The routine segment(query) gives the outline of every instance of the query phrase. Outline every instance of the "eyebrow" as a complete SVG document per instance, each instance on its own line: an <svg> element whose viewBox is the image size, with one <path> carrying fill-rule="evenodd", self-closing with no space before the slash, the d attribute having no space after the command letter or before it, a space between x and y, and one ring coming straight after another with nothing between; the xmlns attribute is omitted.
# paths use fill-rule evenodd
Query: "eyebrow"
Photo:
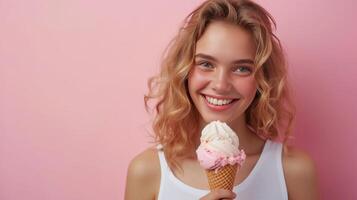
<svg viewBox="0 0 357 200"><path fill-rule="evenodd" d="M238 59L240 60L236 60L231 63L242 64L246 63L250 64L254 64L254 61L250 59ZM217 61L217 59L209 55L204 54L200 53L199 53L195 55L195 58L198 57L211 60L216 61Z"/></svg>

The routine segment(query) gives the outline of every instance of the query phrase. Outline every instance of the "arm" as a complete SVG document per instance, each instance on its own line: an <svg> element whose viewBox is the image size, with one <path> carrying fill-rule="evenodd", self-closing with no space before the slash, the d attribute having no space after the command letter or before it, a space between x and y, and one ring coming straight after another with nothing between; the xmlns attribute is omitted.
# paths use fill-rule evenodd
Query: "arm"
<svg viewBox="0 0 357 200"><path fill-rule="evenodd" d="M156 198L156 194L159 189L160 179L160 166L158 157L156 149L151 148L145 151L140 154L133 159L129 165L127 175L126 187L125 192L125 200L153 200Z"/></svg>
<svg viewBox="0 0 357 200"><path fill-rule="evenodd" d="M297 149L289 147L285 147L283 155L283 165L285 178L288 192L289 200L315 200L319 199L318 194L317 180L316 171L314 163L310 157L305 153Z"/></svg>

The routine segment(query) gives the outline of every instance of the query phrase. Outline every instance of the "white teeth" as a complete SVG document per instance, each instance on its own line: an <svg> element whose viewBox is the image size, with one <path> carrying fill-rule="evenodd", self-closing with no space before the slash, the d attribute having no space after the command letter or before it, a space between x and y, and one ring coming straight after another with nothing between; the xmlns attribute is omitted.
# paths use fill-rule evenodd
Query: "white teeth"
<svg viewBox="0 0 357 200"><path fill-rule="evenodd" d="M217 99L213 99L213 104L217 105L218 104L218 100Z"/></svg>
<svg viewBox="0 0 357 200"><path fill-rule="evenodd" d="M215 105L219 106L228 104L232 102L234 100L230 99L218 99L206 96L205 97L209 103Z"/></svg>

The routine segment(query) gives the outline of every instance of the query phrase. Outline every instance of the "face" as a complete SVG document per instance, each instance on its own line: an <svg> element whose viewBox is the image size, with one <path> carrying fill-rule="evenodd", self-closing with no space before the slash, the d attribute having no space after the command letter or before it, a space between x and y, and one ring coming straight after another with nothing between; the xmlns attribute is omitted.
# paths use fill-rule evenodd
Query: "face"
<svg viewBox="0 0 357 200"><path fill-rule="evenodd" d="M199 112L204 123L208 123L215 120L219 120L227 123L232 126L237 124L245 123L245 118L244 113L254 99L257 89L257 84L253 75L254 69L255 46L251 34L238 26L230 24L226 22L220 22L216 21L209 24L202 36L197 42L195 54L195 61L188 77L188 85L189 93L195 106Z"/></svg>

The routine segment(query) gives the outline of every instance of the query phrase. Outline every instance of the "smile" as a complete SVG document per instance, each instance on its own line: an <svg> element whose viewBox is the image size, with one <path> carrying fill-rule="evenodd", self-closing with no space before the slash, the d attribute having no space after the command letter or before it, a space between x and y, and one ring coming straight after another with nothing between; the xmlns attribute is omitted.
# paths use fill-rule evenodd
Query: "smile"
<svg viewBox="0 0 357 200"><path fill-rule="evenodd" d="M225 105L229 104L234 100L232 99L218 99L206 96L205 95L206 100L211 104L217 106Z"/></svg>
<svg viewBox="0 0 357 200"><path fill-rule="evenodd" d="M217 98L209 96L203 95L202 95L206 101L207 104L209 108L215 111L222 111L227 109L231 107L234 103L235 102L240 99L224 98Z"/></svg>

